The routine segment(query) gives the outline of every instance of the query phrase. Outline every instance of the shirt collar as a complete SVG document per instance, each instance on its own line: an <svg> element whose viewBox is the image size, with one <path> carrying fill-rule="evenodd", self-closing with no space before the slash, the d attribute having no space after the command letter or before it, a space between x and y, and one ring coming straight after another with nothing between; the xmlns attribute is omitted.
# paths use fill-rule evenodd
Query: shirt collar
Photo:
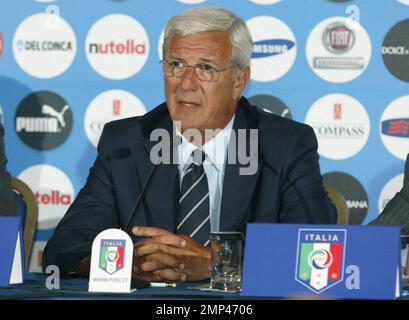
<svg viewBox="0 0 409 320"><path fill-rule="evenodd" d="M235 114L233 116L227 125L213 138L204 145L203 146L203 150L207 156L205 163L213 164L217 167L221 167L224 166L228 146L235 117ZM175 131L176 135L181 137L182 143L178 145L178 151L180 164L179 165L182 170L191 163L191 153L198 148L195 145L191 143L185 138L179 130L175 125Z"/></svg>

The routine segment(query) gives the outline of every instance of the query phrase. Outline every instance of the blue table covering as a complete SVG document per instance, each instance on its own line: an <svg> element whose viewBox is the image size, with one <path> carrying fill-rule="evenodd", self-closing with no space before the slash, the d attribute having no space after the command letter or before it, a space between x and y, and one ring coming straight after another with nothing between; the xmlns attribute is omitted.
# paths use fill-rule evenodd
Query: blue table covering
<svg viewBox="0 0 409 320"><path fill-rule="evenodd" d="M162 288L154 287L138 289L134 292L125 294L121 293L94 293L88 292L88 278L60 279L60 289L56 289L50 290L46 288L46 280L49 275L37 273L28 273L26 283L19 285L14 285L6 287L0 287L0 299L238 299L242 298L239 293L233 293L215 292L195 290L189 288L204 284L207 282L190 282L178 283L175 288Z"/></svg>

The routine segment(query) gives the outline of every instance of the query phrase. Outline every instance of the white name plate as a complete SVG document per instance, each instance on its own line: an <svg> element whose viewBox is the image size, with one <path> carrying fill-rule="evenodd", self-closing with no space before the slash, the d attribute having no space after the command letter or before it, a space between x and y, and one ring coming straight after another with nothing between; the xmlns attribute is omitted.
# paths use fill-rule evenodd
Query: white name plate
<svg viewBox="0 0 409 320"><path fill-rule="evenodd" d="M126 293L132 292L131 287L131 283L133 256L133 242L127 233L119 229L109 229L102 232L94 239L92 247L91 264L90 269L89 288L89 292Z"/></svg>

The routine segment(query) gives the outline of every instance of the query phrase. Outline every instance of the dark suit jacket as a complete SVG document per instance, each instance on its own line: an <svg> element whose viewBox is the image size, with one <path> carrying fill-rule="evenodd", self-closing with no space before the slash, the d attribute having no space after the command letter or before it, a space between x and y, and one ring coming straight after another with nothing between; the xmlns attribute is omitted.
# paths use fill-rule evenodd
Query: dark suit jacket
<svg viewBox="0 0 409 320"><path fill-rule="evenodd" d="M404 235L409 235L409 153L406 159L404 181L402 189L398 192L395 195L387 204L384 209L378 217L374 220L369 223L369 225L386 226L397 226L401 227L401 233Z"/></svg>
<svg viewBox="0 0 409 320"><path fill-rule="evenodd" d="M10 179L10 175L7 171L6 166L7 160L5 152L4 139L4 128L0 122L0 215L15 215L15 207L14 198L12 192Z"/></svg>
<svg viewBox="0 0 409 320"><path fill-rule="evenodd" d="M313 130L309 126L261 111L255 107L251 107L243 97L238 104L233 129L258 129L259 152L253 155L258 163L258 171L253 175L239 175L240 164L226 164L222 197L220 231L236 230L245 231L246 222L305 223L320 223L324 224L336 222L336 212L324 190L318 162L317 143ZM43 267L52 264L60 266L62 276L66 274L73 266L90 253L92 241L98 233L108 228L125 227L137 199L153 165L150 159L150 150L157 142L149 140L152 129L163 128L172 134L173 128L166 104L163 104L143 116L125 119L109 123L104 128L98 147L98 156L90 172L86 184L55 230L45 249L43 259ZM144 202L133 224L137 226L154 226L175 232L178 206L179 187L178 164L160 165L156 169L149 188L146 193Z"/></svg>

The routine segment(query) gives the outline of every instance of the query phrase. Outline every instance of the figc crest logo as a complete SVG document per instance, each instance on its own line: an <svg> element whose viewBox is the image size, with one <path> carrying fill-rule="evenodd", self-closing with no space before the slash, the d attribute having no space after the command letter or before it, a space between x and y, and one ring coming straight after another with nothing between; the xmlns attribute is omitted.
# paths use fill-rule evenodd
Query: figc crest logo
<svg viewBox="0 0 409 320"><path fill-rule="evenodd" d="M346 230L324 229L300 229L298 234L296 272L295 279L315 293L318 294L343 281L343 277L346 237Z"/></svg>
<svg viewBox="0 0 409 320"><path fill-rule="evenodd" d="M125 240L101 240L100 254L99 265L100 268L105 271L109 274L113 274L119 270L123 268L124 262Z"/></svg>

